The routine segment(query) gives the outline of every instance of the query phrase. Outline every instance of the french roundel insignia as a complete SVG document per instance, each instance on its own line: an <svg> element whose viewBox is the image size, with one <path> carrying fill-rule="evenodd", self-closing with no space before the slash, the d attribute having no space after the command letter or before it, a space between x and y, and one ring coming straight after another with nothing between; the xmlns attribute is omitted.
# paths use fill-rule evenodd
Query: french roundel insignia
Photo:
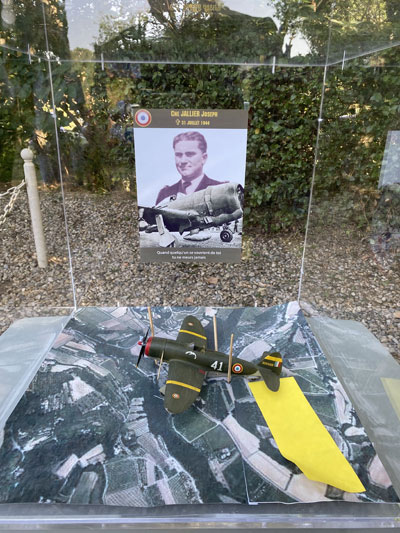
<svg viewBox="0 0 400 533"><path fill-rule="evenodd" d="M172 396L173 399L179 399L180 397L181 396L177 393L173 393Z"/></svg>
<svg viewBox="0 0 400 533"><path fill-rule="evenodd" d="M138 110L135 114L135 121L139 127L145 127L147 126L151 123L152 117L150 112L144 109L140 109L142 110Z"/></svg>
<svg viewBox="0 0 400 533"><path fill-rule="evenodd" d="M243 366L239 363L237 363L232 366L232 371L235 373L242 373L243 369Z"/></svg>

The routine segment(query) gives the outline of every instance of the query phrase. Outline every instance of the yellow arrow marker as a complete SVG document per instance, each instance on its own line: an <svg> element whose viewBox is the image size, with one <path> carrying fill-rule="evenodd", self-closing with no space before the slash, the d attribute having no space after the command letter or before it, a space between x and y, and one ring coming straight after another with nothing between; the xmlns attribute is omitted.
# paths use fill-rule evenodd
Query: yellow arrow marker
<svg viewBox="0 0 400 533"><path fill-rule="evenodd" d="M364 487L351 466L343 455L307 400L293 377L280 379L280 387L278 392L273 392L269 390L263 381L254 382L249 384L251 390L275 440L281 454L287 459L296 464L309 479L331 485L344 491L354 493L365 492Z"/></svg>

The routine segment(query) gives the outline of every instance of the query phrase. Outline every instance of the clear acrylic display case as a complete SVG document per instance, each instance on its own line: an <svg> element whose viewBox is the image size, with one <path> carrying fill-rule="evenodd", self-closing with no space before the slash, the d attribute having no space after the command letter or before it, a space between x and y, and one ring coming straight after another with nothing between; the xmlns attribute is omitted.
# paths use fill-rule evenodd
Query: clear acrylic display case
<svg viewBox="0 0 400 533"><path fill-rule="evenodd" d="M363 323L393 355L399 359L400 243L400 181L396 179L399 120L400 11L396 1L303 1L280 0L239 2L232 0L142 0L116 1L1 0L0 29L0 86L5 108L2 138L5 156L0 160L9 180L0 183L0 194L22 182L24 165L19 152L29 146L34 151L49 266L42 270L37 265L25 189L21 192L1 229L0 325L2 332L19 317L71 315L81 306L142 305L267 306L298 299L306 311L337 319L352 319ZM138 235L132 118L137 107L249 109L249 131L245 214L252 221L261 219L264 231L254 231L251 221L244 230L242 261L239 265L141 264L138 258ZM37 506L21 509L20 518L43 526L62 517L68 525L99 524L158 524L171 520L191 528L209 521L224 527L226 519L240 528L282 521L285 527L300 527L306 515L309 527L356 527L398 524L397 506L352 507L333 504L326 512L326 506L294 506L293 511L274 505L259 509L238 509L237 518L228 520L224 509L207 509L193 517L191 509L161 511L106 511L99 509L65 511L56 507L43 514ZM222 284L226 269L231 270L234 290ZM279 242L272 230L283 227L291 232ZM6 525L14 507L3 506ZM0 215L6 199L1 197Z"/></svg>

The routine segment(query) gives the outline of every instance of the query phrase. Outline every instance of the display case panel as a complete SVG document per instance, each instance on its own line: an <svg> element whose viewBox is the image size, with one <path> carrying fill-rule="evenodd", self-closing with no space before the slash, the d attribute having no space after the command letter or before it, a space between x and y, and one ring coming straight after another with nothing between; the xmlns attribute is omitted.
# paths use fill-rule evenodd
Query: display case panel
<svg viewBox="0 0 400 533"><path fill-rule="evenodd" d="M47 25L49 41L56 41L57 57L67 61L82 56L87 60L131 60L139 62L160 62L260 64L309 62L320 63L323 59L325 50L317 49L310 43L307 34L317 30L320 39L326 42L328 29L325 23L329 7L318 12L309 5L301 7L283 2L249 2L243 5L233 0L176 1L172 2L137 0L122 3L109 0L94 3L78 0L72 0L62 4L55 2L43 3L34 1L16 5L11 2L2 2L2 23L5 45L26 52L33 45L33 51L41 57L48 47L40 46L34 33L24 33L19 30L32 22L42 28ZM301 25L305 15L310 18L308 29L304 32Z"/></svg>
<svg viewBox="0 0 400 533"><path fill-rule="evenodd" d="M326 18L322 25L329 21L330 33L328 40L320 44L327 45L324 56L328 65L341 64L347 60L365 56L376 51L394 48L400 44L400 14L397 2L390 0L383 2L376 0L366 2L358 1L350 3L346 0L340 0L335 2L317 2L316 12L324 13ZM318 26L314 24L309 34L311 42L318 42ZM306 16L303 21L304 27L310 26L310 22Z"/></svg>
<svg viewBox="0 0 400 533"><path fill-rule="evenodd" d="M251 305L271 305L296 298L301 260L302 235L298 233L278 239L272 232L293 220L307 209L308 180L312 169L314 136L316 131L322 73L318 68L310 72L306 69L289 70L279 67L274 74L268 66L245 68L237 66L169 65L143 65L133 72L128 64L102 65L76 62L65 71L60 66L61 78L56 82L72 91L75 84L82 96L79 105L66 97L61 101L58 118L66 202L76 291L78 305L129 304L133 302L154 304ZM178 262L167 265L140 263L138 251L139 223L136 191L133 128L135 113L141 109L207 110L224 109L242 111L247 107L249 115L246 176L244 199L244 220L242 260L234 265L200 262ZM230 178L208 170L214 161L225 157L229 164L234 154L217 153L214 145L209 143L208 162L204 168L210 178L222 181ZM169 169L164 178L171 183L179 178L175 165L172 138L163 152L168 159ZM161 147L154 145L148 148L148 163L160 166ZM287 131L297 148L281 149ZM278 279L270 284L265 273L272 270L278 273ZM292 158L298 154L298 145L305 148L301 163ZM71 123L68 113L78 117L80 122ZM264 226L257 229L251 226L264 219ZM291 97L294 91L303 96L296 101ZM271 206L265 210L259 205L265 202ZM279 98L288 102L281 108ZM313 90L309 91L311 74ZM234 275L234 282L225 280ZM279 203L272 198L281 196Z"/></svg>
<svg viewBox="0 0 400 533"><path fill-rule="evenodd" d="M9 326L16 318L46 313L67 314L74 305L69 246L62 188L59 177L59 170L48 67L47 63L32 59L31 63L25 55L2 48L0 57L2 106L1 159L2 179L0 192L1 272L1 288L0 301L2 330ZM25 179L27 171L29 179Z"/></svg>
<svg viewBox="0 0 400 533"><path fill-rule="evenodd" d="M22 182L21 148L33 148L49 262L47 269L37 268L27 201L23 187L3 225L0 324L3 330L17 318L40 315L71 314L71 326L56 342L61 363L46 370L67 377L63 382L66 403L85 398L91 390L63 364L72 360L85 380L91 366L76 355L83 351L101 362L116 351L128 356L129 379L139 373L132 359L144 326L122 306L160 306L155 313L176 313L176 306L189 306L207 318L210 340L213 309L221 305L220 314L243 315L243 345L253 338L257 317L272 311L257 309L298 299L306 313L362 321L395 357L399 358L399 260L398 119L399 11L395 1L275 2L197 1L47 1L16 2L1 0L0 81L7 111L2 164L10 176L3 193ZM242 261L238 264L178 263L163 264L139 263L138 250L139 232L133 126L138 109L176 110L248 110L249 116ZM364 454L361 425L345 425L356 417L344 393L328 413L320 396L332 399L340 384L331 377L336 372L391 477L383 476L371 456L365 458L365 479L377 488L373 499L390 490L388 501L397 501L399 464L392 452L398 441L397 365L364 329L319 317L313 321L318 340L290 330L284 322L277 324L276 343L286 334L296 357L287 357L289 374L298 362L299 375L308 377L308 364L321 373L317 379L302 380L322 418L334 420L350 442L348 453ZM227 499L225 505L150 510L137 508L85 506L65 492L51 506L20 504L17 517L12 499L22 501L17 482L1 487L0 528L32 521L34 527L51 527L56 523L139 527L168 521L189 527L234 525L302 527L306 515L308 527L391 527L398 523L398 504L339 504L304 504L241 506ZM2 418L8 417L50 347L48 336L39 348L28 340L26 372ZM20 435L28 454L38 444L45 458L48 444L59 446L45 429L32 443L24 432ZM22 402L10 421L21 427L27 423ZM20 327L28 337L26 323L19 323L8 336L15 344ZM324 366L310 355L311 348L324 349ZM7 426L6 449L16 453L11 428ZM7 455L5 475L20 476ZM62 420L74 445L80 446L67 420ZM112 370L97 369L97 374L113 381ZM247 503L264 502L254 484L255 495ZM151 367L149 382L156 393L155 370ZM44 395L37 412L50 409ZM8 345L12 372L20 379ZM245 413L246 402L238 403L237 412ZM23 501L42 502L41 494ZM96 320L82 321L85 315L101 316ZM148 158L160 157L155 145ZM25 483L31 488L31 474L25 473ZM91 338L96 328L99 340L93 345ZM87 306L109 306L107 312ZM328 489L331 499L338 499L337 493ZM142 387L154 403L150 388ZM263 439L269 430L257 429ZM110 452L117 454L123 449L110 447Z"/></svg>
<svg viewBox="0 0 400 533"><path fill-rule="evenodd" d="M399 268L400 235L398 165L398 69L399 53L397 48L356 60L329 68L327 72L314 182L305 256L305 273L302 285L301 298L312 303L321 311L331 316L353 319L363 322L396 357L400 355L398 342L400 289Z"/></svg>
<svg viewBox="0 0 400 533"><path fill-rule="evenodd" d="M295 2L288 0L251 1L243 3L232 0L189 0L166 2L162 0L132 0L123 3L112 0L103 0L95 3L82 0L70 0L66 3L31 1L20 3L4 0L1 6L2 45L43 58L47 50L44 28L46 26L51 51L62 60L113 61L253 64L312 65L323 66L327 59L333 63L390 47L399 42L399 14L395 0L384 2L372 0L366 4L360 1L349 3L345 0L321 2ZM326 48L331 33L330 51Z"/></svg>
<svg viewBox="0 0 400 533"><path fill-rule="evenodd" d="M28 114L20 104L21 127L26 129L29 120L35 126L36 160L47 189L42 191L45 198L61 197L61 203L44 208L47 216L60 207L50 240L65 242L66 253L52 256L69 270L59 293L69 292L71 304L130 303L134 297L144 303L149 297L147 286L157 286L155 302L190 303L193 295L179 288L178 277L191 277L197 267L162 267L138 265L131 245L137 237L135 206L135 178L132 127L134 112L141 107L152 107L249 109L249 129L247 172L253 185L246 190L247 204L245 212L251 221L256 207L279 195L281 204L293 205L283 213L273 205L278 217L267 217L264 227L275 230L279 216L286 226L306 211L317 122L317 105L324 64L329 65L321 115L318 160L313 200L318 210L322 196L343 189L339 181L344 179L352 195L345 208L365 238L368 223L376 236L368 236L378 262L382 262L381 248L395 250L396 222L387 229L380 213L390 203L396 209L396 199L380 190L373 196L369 187L376 175L376 167L366 168L373 178L345 177L347 170L337 170L330 160L343 131L353 144L359 139L354 153L343 156L347 166L357 167L357 157L366 158L371 136L385 123L388 147L395 145L395 110L394 81L388 80L396 63L398 16L396 5L372 2L368 10L338 2L298 6L277 2L266 6L255 2L241 14L236 3L173 3L163 12L157 2L132 2L123 6L70 2L64 5L36 2L16 6L11 2L2 2L2 55L6 84L17 86L17 97L9 99L14 107L30 98L35 99ZM301 235L280 257L269 252L275 247L274 236L253 234L251 230L243 235L243 264L237 267L240 290L227 292L221 280L223 267L208 266L199 285L199 295L206 295L201 303L270 304L293 298L301 263ZM264 54L253 51L263 39L254 36L245 24L241 30L253 39L239 41L230 24L238 15L265 33L262 23L269 19L291 34L287 46L293 51L272 55L269 43ZM249 277L249 263L263 256L263 270L282 268L282 275L290 278L289 290L282 291L279 283L271 287L256 273ZM224 49L221 29L216 31L221 20L241 46L241 57ZM324 236L325 226L315 233L319 224L311 213L306 262L313 243ZM298 159L285 149L285 140L276 133L285 129L293 142L299 134L298 148L303 156ZM183 46L186 24L198 31L191 36L197 52ZM307 54L296 53L294 35L300 35L310 44ZM326 174L341 173L340 179L332 179L331 190L323 192L318 183L326 183ZM290 55L304 64L296 71L282 67ZM144 39L134 38L131 23L145 25ZM370 82L371 72L381 79L370 83L377 91L364 95L364 84ZM389 50L360 59L349 59L383 47ZM368 211L374 202L385 206L373 217ZM51 109L54 101L58 127L52 130ZM361 138L360 121L368 113L365 136ZM328 292L325 298L332 302L344 291L337 287L333 299ZM301 283L304 290L313 274L309 271ZM311 288L301 296L315 302ZM288 101L285 109L274 105L278 99ZM120 287L108 298L108 284ZM382 131L376 155L382 157ZM310 131L309 142L304 144L304 127ZM385 168L394 164L392 155L387 155ZM92 34L90 44L78 40ZM390 244L385 241L388 232L394 235ZM386 85L393 94L389 99L385 95ZM63 220L71 221L68 235ZM255 293L251 288L254 278L258 280ZM218 40L206 39L210 30ZM113 230L106 215L114 220ZM291 267L279 267L289 260ZM79 31L85 23L87 32ZM61 306L68 303L61 297Z"/></svg>
<svg viewBox="0 0 400 533"><path fill-rule="evenodd" d="M43 15L41 2L21 2L17 3L9 0L2 0L0 7L0 44L2 49L18 52L28 56L36 52L41 56L46 49L43 45L44 36L43 33ZM31 49L30 44L35 45L39 40L43 46L37 46L35 50Z"/></svg>

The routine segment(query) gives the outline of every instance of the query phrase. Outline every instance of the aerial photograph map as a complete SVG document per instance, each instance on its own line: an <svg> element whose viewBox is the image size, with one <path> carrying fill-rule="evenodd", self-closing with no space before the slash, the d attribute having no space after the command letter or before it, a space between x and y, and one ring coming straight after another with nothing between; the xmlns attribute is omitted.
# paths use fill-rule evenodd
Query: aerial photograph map
<svg viewBox="0 0 400 533"><path fill-rule="evenodd" d="M234 333L233 355L247 361L258 361L265 351L280 352L283 358L282 377L293 376L310 404L367 490L357 494L344 492L334 487L307 479L297 466L281 455L248 384L261 377L233 375L229 384L225 373L208 372L197 400L184 413L172 415L164 407L163 389L168 375L168 363L163 363L159 374L159 365L153 358L144 356L138 368L139 343L150 326L147 307L84 308L78 311L69 322L48 353L35 377L7 422L0 451L0 503L28 502L37 503L100 504L119 506L151 507L171 504L297 502L340 500L359 502L398 502L398 497L349 399L313 335L296 302L267 308L152 307L155 336L176 339L183 320L188 314L197 317L206 331L208 347L214 349L213 318L216 314L219 350L228 354L231 334Z"/></svg>

